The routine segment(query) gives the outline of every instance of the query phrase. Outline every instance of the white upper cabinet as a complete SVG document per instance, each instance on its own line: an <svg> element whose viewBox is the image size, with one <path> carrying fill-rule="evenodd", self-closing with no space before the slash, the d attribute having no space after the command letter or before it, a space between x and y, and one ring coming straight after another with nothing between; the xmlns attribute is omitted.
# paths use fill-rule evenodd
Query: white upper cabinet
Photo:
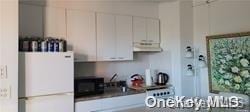
<svg viewBox="0 0 250 112"><path fill-rule="evenodd" d="M116 53L118 60L133 60L133 42L132 25L132 16L116 16L116 36L117 40Z"/></svg>
<svg viewBox="0 0 250 112"><path fill-rule="evenodd" d="M145 18L139 17L133 17L133 32L134 42L140 43L148 41L147 40L147 31L146 24L147 22Z"/></svg>
<svg viewBox="0 0 250 112"><path fill-rule="evenodd" d="M62 8L57 8L47 7L45 8L44 9L44 36L47 37L53 37L66 39L66 9Z"/></svg>
<svg viewBox="0 0 250 112"><path fill-rule="evenodd" d="M154 19L141 17L133 17L133 33L134 41L132 42L139 43L160 43L160 26L159 21L158 19Z"/></svg>
<svg viewBox="0 0 250 112"><path fill-rule="evenodd" d="M24 37L25 36L30 36L43 37L43 15L44 11L43 10L44 8L40 6L31 5L21 4L19 6L19 35Z"/></svg>
<svg viewBox="0 0 250 112"><path fill-rule="evenodd" d="M98 13L97 16L97 53L98 61L104 61L115 60L116 58L116 37L115 30L116 32L115 25L115 16L113 15Z"/></svg>
<svg viewBox="0 0 250 112"><path fill-rule="evenodd" d="M75 54L75 61L83 62L86 61L96 61L97 56L96 51L96 28L95 17L95 13L91 12L85 12L77 10L67 10L67 40L69 45L68 49L71 50L73 50Z"/></svg>
<svg viewBox="0 0 250 112"><path fill-rule="evenodd" d="M133 41L132 36L132 16L121 16L108 14L98 13L97 16L97 51L98 61L108 61L127 60L133 60L133 52L132 45Z"/></svg>
<svg viewBox="0 0 250 112"><path fill-rule="evenodd" d="M159 20L155 19L147 19L147 39L149 43L160 43L160 25Z"/></svg>

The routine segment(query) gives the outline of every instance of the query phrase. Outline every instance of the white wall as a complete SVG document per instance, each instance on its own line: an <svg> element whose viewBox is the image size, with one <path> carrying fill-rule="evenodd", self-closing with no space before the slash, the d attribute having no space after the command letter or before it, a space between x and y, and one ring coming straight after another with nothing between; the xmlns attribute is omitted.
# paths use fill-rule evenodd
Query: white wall
<svg viewBox="0 0 250 112"><path fill-rule="evenodd" d="M163 52L159 53L134 53L134 60L132 61L128 61L108 62L100 62L80 63L76 63L75 65L75 69L76 77L80 76L93 75L94 75L107 78L104 80L108 81L117 72L118 76L117 80L126 80L131 76L134 74L138 74L145 75L145 70L149 68L151 69L153 74L157 74L159 72L164 72L169 74L170 76L170 82L172 82L171 71L169 61L169 57L168 52Z"/></svg>
<svg viewBox="0 0 250 112"><path fill-rule="evenodd" d="M192 7L192 1L184 1L176 1L169 3L161 3L159 6L159 17L161 21L161 32L162 46L165 52L169 52L164 57L168 57L167 61L170 66L165 65L163 66L168 67L173 80L172 82L176 88L177 95L194 96L207 96L209 93L207 68L197 69L197 82L194 77L185 76L187 64L193 64L195 69L196 67L193 63L193 59L188 59L184 58L184 55L186 46L190 46L194 48L199 52L197 55L201 54L206 56L206 43L205 36L210 35L221 34L239 32L250 31L250 22L249 24L250 16L249 12L250 8L250 1L243 0L241 1L237 1L233 0L229 1L221 1L214 2L209 5L204 5L200 6ZM198 0L193 4L197 5L206 3Z"/></svg>
<svg viewBox="0 0 250 112"><path fill-rule="evenodd" d="M192 8L193 3L192 0L186 0L181 2L180 3L180 33L181 43L180 47L181 51L181 72L182 78L181 76L182 88L182 95L189 96L193 96L197 94L196 91L197 91L195 86L199 86L194 82L196 81L194 76L186 76L187 66L189 64L193 65L193 68L195 68L194 64L193 63L193 59L185 58L185 53L187 45L188 46L193 46L193 6Z"/></svg>
<svg viewBox="0 0 250 112"><path fill-rule="evenodd" d="M181 95L181 91L182 87L181 82L181 53L181 49L180 26L180 7L179 2L173 2L169 3L163 3L159 5L159 16L161 23L161 45L164 51L165 52L166 52L165 58L167 59L168 63L163 64L163 67L165 64L165 67L169 69L169 74L172 76L169 78L172 78L172 83L175 87L176 91L176 95Z"/></svg>
<svg viewBox="0 0 250 112"><path fill-rule="evenodd" d="M104 80L108 81L116 72L118 75L118 79L116 80L125 80L129 78L129 76L130 76L137 73L140 74L144 74L145 69L149 68L149 55L144 53L136 53L134 56L135 61L131 61L113 62L104 62L86 63L76 63L75 69L76 75L77 76L91 75L95 75L107 78Z"/></svg>
<svg viewBox="0 0 250 112"><path fill-rule="evenodd" d="M9 99L0 100L0 107L0 112L18 112L18 0L0 0L0 48L3 48L0 51L1 58L0 59L0 65L7 65L7 67L8 79L0 80L0 84L6 85L10 85L11 87L11 98Z"/></svg>
<svg viewBox="0 0 250 112"><path fill-rule="evenodd" d="M61 0L63 1L57 0L43 0L35 1L31 2L26 0L22 0L20 1L25 1L21 3L40 5L43 5L56 7L60 7L74 9L79 9L84 11L101 12L117 14L129 15L134 16L140 16L145 17L158 18L158 3L148 2L83 2L79 0Z"/></svg>
<svg viewBox="0 0 250 112"><path fill-rule="evenodd" d="M194 7L193 12L194 10L194 39L193 37L195 47L200 49L200 51L204 54L206 54L206 42L205 37L208 35L222 34L231 33L250 31L250 12L249 14L250 8L250 1L244 0L237 0L225 1L219 0L219 1L211 3L210 5L205 5ZM207 69L202 69L200 75L201 75L201 79L200 79L202 87L201 88L201 95L206 97L209 93L208 82L208 76Z"/></svg>

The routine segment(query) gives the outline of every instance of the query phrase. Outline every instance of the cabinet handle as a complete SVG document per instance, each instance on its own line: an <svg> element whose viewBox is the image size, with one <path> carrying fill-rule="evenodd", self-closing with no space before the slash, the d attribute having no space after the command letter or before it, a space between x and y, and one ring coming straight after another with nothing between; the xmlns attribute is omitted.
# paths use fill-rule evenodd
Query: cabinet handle
<svg viewBox="0 0 250 112"><path fill-rule="evenodd" d="M140 45L152 45L152 43L140 43Z"/></svg>
<svg viewBox="0 0 250 112"><path fill-rule="evenodd" d="M140 43L140 45L147 45L147 43Z"/></svg>
<svg viewBox="0 0 250 112"><path fill-rule="evenodd" d="M155 42L153 40L149 40L149 42Z"/></svg>
<svg viewBox="0 0 250 112"><path fill-rule="evenodd" d="M145 45L152 45L152 43L148 43Z"/></svg>
<svg viewBox="0 0 250 112"><path fill-rule="evenodd" d="M125 59L123 57L119 57L119 59Z"/></svg>
<svg viewBox="0 0 250 112"><path fill-rule="evenodd" d="M143 40L141 41L146 42L148 40Z"/></svg>

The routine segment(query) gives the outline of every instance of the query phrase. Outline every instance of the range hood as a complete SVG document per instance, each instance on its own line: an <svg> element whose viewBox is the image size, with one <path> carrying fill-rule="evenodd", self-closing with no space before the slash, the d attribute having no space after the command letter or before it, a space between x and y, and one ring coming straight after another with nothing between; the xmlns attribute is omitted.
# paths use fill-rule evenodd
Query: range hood
<svg viewBox="0 0 250 112"><path fill-rule="evenodd" d="M162 50L162 48L161 48L159 43L134 43L133 51L136 52L161 52Z"/></svg>

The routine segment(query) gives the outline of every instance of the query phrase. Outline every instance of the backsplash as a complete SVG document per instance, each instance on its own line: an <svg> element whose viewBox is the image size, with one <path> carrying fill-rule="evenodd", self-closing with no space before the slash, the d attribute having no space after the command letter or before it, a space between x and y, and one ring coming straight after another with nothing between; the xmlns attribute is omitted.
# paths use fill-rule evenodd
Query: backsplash
<svg viewBox="0 0 250 112"><path fill-rule="evenodd" d="M160 53L134 53L134 59L133 61L129 61L109 62L91 62L83 63L85 62L79 63L75 63L75 77L93 75L103 77L105 78L105 81L109 81L109 80L116 72L118 75L117 80L124 80L128 79L131 75L135 74L139 74L144 75L145 73L145 69L149 68L153 70L152 72L155 74L158 72L164 72L170 75L170 82L171 80L171 75L170 64L168 61L168 53L166 52L162 52Z"/></svg>

